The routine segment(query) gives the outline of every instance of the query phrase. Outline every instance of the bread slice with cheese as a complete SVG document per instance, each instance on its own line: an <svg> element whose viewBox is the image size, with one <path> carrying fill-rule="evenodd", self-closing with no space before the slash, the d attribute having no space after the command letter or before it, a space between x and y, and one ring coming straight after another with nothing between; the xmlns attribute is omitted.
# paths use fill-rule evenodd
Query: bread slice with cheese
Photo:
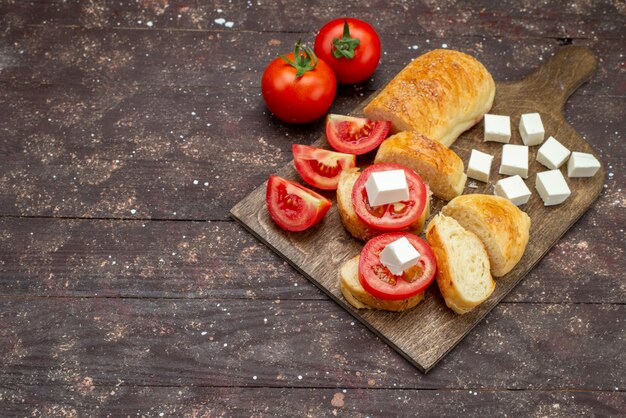
<svg viewBox="0 0 626 418"><path fill-rule="evenodd" d="M437 266L436 281L447 306L460 315L466 313L482 303L491 295L495 288L495 283L491 275L488 255L482 242L475 234L465 229L453 218L438 213L429 223L426 232L426 238L435 255Z"/></svg>
<svg viewBox="0 0 626 418"><path fill-rule="evenodd" d="M339 179L337 191L337 205L341 220L348 232L356 238L361 240L366 241L382 233L381 231L374 230L367 225L360 219L355 211L352 201L352 192L354 185L360 174L359 168L351 168L341 172ZM423 230L425 222L430 214L430 192L422 215L415 222L408 227L401 230L419 235Z"/></svg>
<svg viewBox="0 0 626 418"><path fill-rule="evenodd" d="M489 258L492 276L500 277L512 270L522 257L528 242L531 222L530 217L507 199L499 196L479 194L469 194L457 197L449 202L442 210L443 214L453 218L464 228L474 233L485 245Z"/></svg>
<svg viewBox="0 0 626 418"><path fill-rule="evenodd" d="M380 145L375 158L375 163L387 162L401 164L410 168L420 175L429 186L434 195L446 201L462 194L467 178L462 160L457 154L440 143L416 132L406 131L390 136Z"/></svg>
<svg viewBox="0 0 626 418"><path fill-rule="evenodd" d="M443 49L436 49L418 57L397 74L364 109L366 117L373 120L391 120L393 133L404 131L416 131L447 146L451 145L463 131L467 130L482 119L483 115L491 109L495 94L495 82L486 68L477 60L471 56L458 51Z"/></svg>
<svg viewBox="0 0 626 418"><path fill-rule="evenodd" d="M416 295L406 299L398 300L386 300L374 297L363 288L359 279L359 262L360 256L358 255L342 264L340 271L340 288L343 295L347 302L357 309L375 309L393 311L403 311L413 307L420 303L424 298L424 292L421 292Z"/></svg>

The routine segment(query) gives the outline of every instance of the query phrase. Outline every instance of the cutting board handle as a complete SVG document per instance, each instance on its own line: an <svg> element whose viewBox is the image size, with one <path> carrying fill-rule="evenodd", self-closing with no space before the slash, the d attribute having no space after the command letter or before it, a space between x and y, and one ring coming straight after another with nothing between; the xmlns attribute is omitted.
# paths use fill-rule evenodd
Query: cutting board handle
<svg viewBox="0 0 626 418"><path fill-rule="evenodd" d="M535 72L526 78L528 82L534 84L538 91L544 91L543 97L551 106L557 105L562 108L569 96L581 85L590 79L595 71L597 63L597 58L589 48L571 45L562 48Z"/></svg>

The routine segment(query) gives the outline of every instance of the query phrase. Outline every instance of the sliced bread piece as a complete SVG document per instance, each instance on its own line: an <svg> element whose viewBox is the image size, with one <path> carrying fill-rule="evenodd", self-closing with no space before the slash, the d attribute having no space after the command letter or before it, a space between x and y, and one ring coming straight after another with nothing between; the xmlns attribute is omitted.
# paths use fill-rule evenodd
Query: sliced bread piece
<svg viewBox="0 0 626 418"><path fill-rule="evenodd" d="M358 255L342 264L340 271L340 288L344 297L351 305L357 309L376 309L392 311L402 311L413 307L420 303L424 298L424 292L419 293L409 298L400 300L385 300L374 297L363 288L359 279L359 262L360 256Z"/></svg>
<svg viewBox="0 0 626 418"><path fill-rule="evenodd" d="M360 174L359 168L351 168L341 172L338 185L337 194L337 205L341 220L344 226L352 236L358 239L366 241L382 233L381 231L374 230L366 225L358 216L355 211L352 201L352 190L356 181ZM408 227L402 230L418 235L422 232L427 218L430 214L430 195L427 200L425 208L418 220Z"/></svg>
<svg viewBox="0 0 626 418"><path fill-rule="evenodd" d="M416 132L404 131L389 137L380 145L375 158L375 163L387 162L401 164L410 168L420 175L430 188L435 196L447 201L462 194L467 178L461 158L453 151L449 149L442 144Z"/></svg>
<svg viewBox="0 0 626 418"><path fill-rule="evenodd" d="M498 196L479 194L469 194L460 196L450 201L441 211L445 215L454 218L461 226L477 235L485 246L490 259L491 274L495 277L500 277L508 273L519 261L523 255L529 239L530 223L530 217L507 199Z"/></svg>
<svg viewBox="0 0 626 418"><path fill-rule="evenodd" d="M438 286L447 306L459 314L467 313L486 300L496 288L490 272L489 258L483 244L475 234L465 229L453 218L438 214L429 222L426 232L426 238L434 252L437 263L437 269L436 278Z"/></svg>

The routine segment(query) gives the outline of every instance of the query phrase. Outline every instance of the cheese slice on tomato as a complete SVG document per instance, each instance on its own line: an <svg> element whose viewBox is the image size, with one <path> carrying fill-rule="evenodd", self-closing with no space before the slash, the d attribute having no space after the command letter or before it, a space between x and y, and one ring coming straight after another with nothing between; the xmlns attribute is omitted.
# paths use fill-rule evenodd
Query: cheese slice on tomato
<svg viewBox="0 0 626 418"><path fill-rule="evenodd" d="M405 201L409 199L409 190L406 177L404 170L400 169L398 170L392 170L375 172L371 173L365 185L366 190L370 206L374 207L382 205L401 201Z"/></svg>
<svg viewBox="0 0 626 418"><path fill-rule="evenodd" d="M405 236L386 245L380 254L380 261L384 266L388 268L393 275L402 275L404 271L416 265L419 259L420 254Z"/></svg>

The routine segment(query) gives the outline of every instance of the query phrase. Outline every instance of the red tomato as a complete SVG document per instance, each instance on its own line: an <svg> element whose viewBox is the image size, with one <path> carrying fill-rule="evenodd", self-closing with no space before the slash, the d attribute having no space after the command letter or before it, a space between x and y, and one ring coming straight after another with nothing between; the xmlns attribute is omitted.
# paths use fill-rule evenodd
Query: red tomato
<svg viewBox="0 0 626 418"><path fill-rule="evenodd" d="M331 206L331 201L315 192L294 182L285 179L271 174L269 178L266 193L266 201L269 212L272 218L281 228L291 231L302 231L310 227L320 221L324 216Z"/></svg>
<svg viewBox="0 0 626 418"><path fill-rule="evenodd" d="M323 26L316 37L314 50L318 57L330 65L335 73L339 84L353 84L363 81L372 75L379 62L381 51L381 43L378 35L371 25L363 21L352 18L339 18L332 21Z"/></svg>
<svg viewBox="0 0 626 418"><path fill-rule="evenodd" d="M420 176L412 170L402 165L391 163L382 163L369 166L361 173L354 185L352 192L352 202L357 216L371 228L380 231L398 231L414 223L421 215L425 207L428 196L426 186ZM365 185L370 174L374 172L394 170L404 170L409 190L409 200L372 207L369 203Z"/></svg>
<svg viewBox="0 0 626 418"><path fill-rule="evenodd" d="M359 263L359 280L364 289L375 297L388 300L400 300L414 296L426 289L433 280L436 272L436 261L431 248L424 240L412 234L404 232L394 232L377 236L366 243L361 253ZM417 265L408 269L400 276L395 276L380 261L380 252L390 243L405 236L413 246L420 254Z"/></svg>
<svg viewBox="0 0 626 418"><path fill-rule="evenodd" d="M323 149L311 147L305 145L293 144L292 148L296 170L307 183L318 188L326 190L335 190L338 186L339 176L342 170L356 166L356 156L348 154L339 153Z"/></svg>
<svg viewBox="0 0 626 418"><path fill-rule="evenodd" d="M297 42L294 52L277 58L271 62L265 70L261 81L262 95L270 111L278 118L289 123L307 123L319 118L327 112L334 99L336 92L336 78L331 68L322 60L317 58L310 48L303 47Z"/></svg>
<svg viewBox="0 0 626 418"><path fill-rule="evenodd" d="M329 143L336 151L358 155L361 155L371 151L378 147L387 136L391 127L391 121L372 121L366 118L360 118L341 115L329 114L326 123L326 135Z"/></svg>

